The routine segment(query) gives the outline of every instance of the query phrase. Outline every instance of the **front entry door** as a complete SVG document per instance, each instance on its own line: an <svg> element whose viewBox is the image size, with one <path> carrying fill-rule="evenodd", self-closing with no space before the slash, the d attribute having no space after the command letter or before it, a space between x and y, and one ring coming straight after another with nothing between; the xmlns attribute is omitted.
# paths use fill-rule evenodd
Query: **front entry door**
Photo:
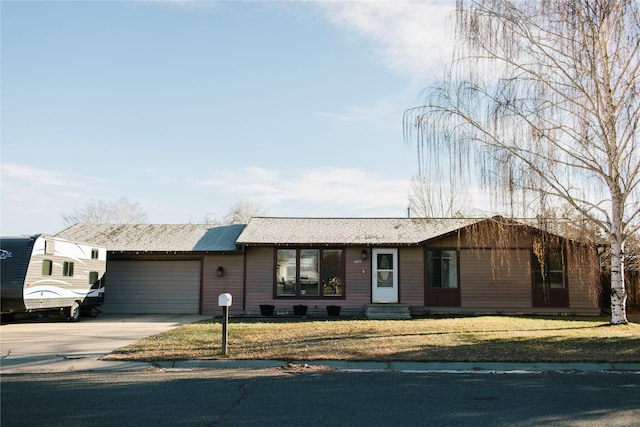
<svg viewBox="0 0 640 427"><path fill-rule="evenodd" d="M374 249L373 250L372 269L372 303L398 303L398 249Z"/></svg>

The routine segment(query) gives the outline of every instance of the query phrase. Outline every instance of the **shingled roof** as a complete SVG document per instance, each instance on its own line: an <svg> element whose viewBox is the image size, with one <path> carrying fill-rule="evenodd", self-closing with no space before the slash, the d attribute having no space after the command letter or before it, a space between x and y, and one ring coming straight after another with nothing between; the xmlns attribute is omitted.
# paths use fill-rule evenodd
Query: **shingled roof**
<svg viewBox="0 0 640 427"><path fill-rule="evenodd" d="M240 250L235 241L245 226L240 224L223 226L218 226L207 224L172 224L168 225L158 224L76 224L59 233L55 236L74 241L80 241L105 247L108 251L123 252L232 252Z"/></svg>
<svg viewBox="0 0 640 427"><path fill-rule="evenodd" d="M384 245L416 245L448 234L480 222L493 220L488 218L302 218L277 217L254 217L246 226L241 224L222 226L206 224L76 224L55 235L68 240L78 241L105 247L110 251L119 252L236 252L246 245L359 245L363 246ZM533 224L518 223L537 229ZM561 235L567 233L555 233Z"/></svg>
<svg viewBox="0 0 640 427"><path fill-rule="evenodd" d="M414 245L449 233L484 220L485 219L452 218L446 219L390 218L291 218L253 217L236 241L240 245L286 244L316 244L323 245L327 244L366 245Z"/></svg>

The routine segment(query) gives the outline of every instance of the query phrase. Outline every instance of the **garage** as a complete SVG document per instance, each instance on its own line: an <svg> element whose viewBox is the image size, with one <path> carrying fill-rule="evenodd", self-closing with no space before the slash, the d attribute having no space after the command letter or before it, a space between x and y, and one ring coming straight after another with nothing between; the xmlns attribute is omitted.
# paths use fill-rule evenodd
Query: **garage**
<svg viewBox="0 0 640 427"><path fill-rule="evenodd" d="M107 277L104 306L100 309L108 313L129 313L133 314L150 313L165 313L198 314L200 310L201 261L165 260L161 261L137 260L109 260L107 266Z"/></svg>

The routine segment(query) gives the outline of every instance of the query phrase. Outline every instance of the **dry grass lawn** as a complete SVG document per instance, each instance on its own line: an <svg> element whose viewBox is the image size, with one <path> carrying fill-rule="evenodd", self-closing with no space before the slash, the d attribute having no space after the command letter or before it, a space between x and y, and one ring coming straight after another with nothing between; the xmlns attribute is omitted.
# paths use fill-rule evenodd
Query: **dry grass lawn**
<svg viewBox="0 0 640 427"><path fill-rule="evenodd" d="M640 362L640 316L631 316L629 325L611 326L607 318L569 317L554 318L534 317L481 316L418 319L408 321L259 319L233 319L229 325L228 356L221 356L222 325L219 320L189 324L159 335L153 336L118 350L107 357L111 360L157 361L161 360L244 359L268 359L289 361L322 360L379 361L466 361L547 362Z"/></svg>

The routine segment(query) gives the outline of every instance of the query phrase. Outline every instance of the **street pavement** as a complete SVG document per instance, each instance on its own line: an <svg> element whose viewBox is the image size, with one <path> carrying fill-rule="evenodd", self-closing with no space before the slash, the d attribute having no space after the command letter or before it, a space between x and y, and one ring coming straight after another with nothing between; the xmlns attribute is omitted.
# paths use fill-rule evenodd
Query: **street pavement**
<svg viewBox="0 0 640 427"><path fill-rule="evenodd" d="M156 369L139 372L71 372L2 374L1 427L64 426L247 426L465 426L569 426L573 427L618 426L638 427L640 418L640 374L603 372L490 374L484 373L409 373L395 371L353 372L289 365L282 368L252 370L244 369L208 369L204 370Z"/></svg>

